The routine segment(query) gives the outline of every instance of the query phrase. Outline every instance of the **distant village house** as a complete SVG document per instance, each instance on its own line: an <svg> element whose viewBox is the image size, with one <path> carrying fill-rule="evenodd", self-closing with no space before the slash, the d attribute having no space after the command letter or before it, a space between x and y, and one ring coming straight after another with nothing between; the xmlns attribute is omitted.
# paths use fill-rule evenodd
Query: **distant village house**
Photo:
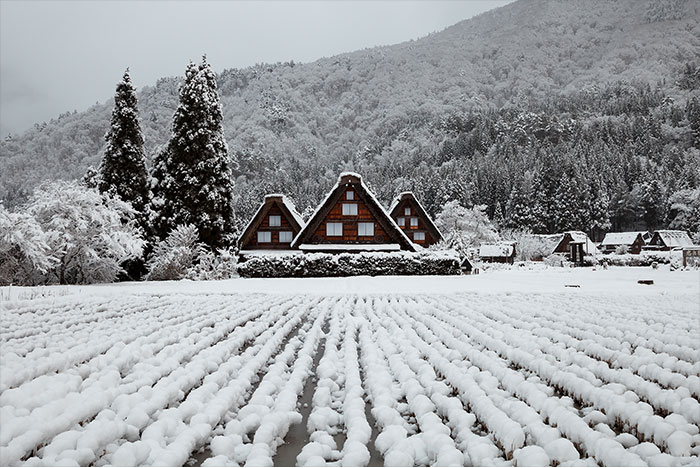
<svg viewBox="0 0 700 468"><path fill-rule="evenodd" d="M390 207L389 212L391 217L408 238L412 240L415 244L426 247L440 242L443 238L441 233L423 207L412 192L403 192L395 198Z"/></svg>

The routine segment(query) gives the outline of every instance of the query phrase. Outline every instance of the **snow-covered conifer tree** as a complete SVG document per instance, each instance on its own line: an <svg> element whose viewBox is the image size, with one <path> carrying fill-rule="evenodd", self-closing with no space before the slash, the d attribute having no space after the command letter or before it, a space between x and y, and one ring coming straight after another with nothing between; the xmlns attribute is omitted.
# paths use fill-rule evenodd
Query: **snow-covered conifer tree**
<svg viewBox="0 0 700 468"><path fill-rule="evenodd" d="M107 143L99 171L98 187L101 193L109 193L117 196L122 200L129 203L136 210L139 224L145 225L144 211L149 201L149 185L143 146L144 142L139 122L136 95L129 73L128 68L124 73L122 81L117 84L110 126L105 138Z"/></svg>
<svg viewBox="0 0 700 468"><path fill-rule="evenodd" d="M185 81L180 89L179 104L173 119L172 135L168 144L156 157L154 164L154 213L152 226L156 235L163 240L176 225L192 224L196 227L201 241L213 249L227 246L231 241L231 235L234 230L234 220L232 195L233 185L227 146L223 132L221 107L214 73L204 57L200 66L190 62L186 70Z"/></svg>

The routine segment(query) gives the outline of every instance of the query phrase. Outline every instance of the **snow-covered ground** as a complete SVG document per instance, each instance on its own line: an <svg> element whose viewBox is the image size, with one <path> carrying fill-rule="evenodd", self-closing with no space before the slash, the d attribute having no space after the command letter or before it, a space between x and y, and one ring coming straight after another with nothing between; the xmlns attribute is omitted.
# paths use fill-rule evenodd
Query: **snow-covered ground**
<svg viewBox="0 0 700 468"><path fill-rule="evenodd" d="M700 461L700 273L637 268L520 270L516 268L463 277L303 279L144 283L73 287L11 288L0 289L0 465L262 465L516 465L698 465ZM654 279L654 285L638 285L639 279Z"/></svg>

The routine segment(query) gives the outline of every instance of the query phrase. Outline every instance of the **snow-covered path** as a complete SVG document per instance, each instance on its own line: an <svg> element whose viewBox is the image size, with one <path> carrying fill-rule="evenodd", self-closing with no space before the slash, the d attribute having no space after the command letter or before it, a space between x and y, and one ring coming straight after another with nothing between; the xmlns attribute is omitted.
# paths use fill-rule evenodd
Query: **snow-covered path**
<svg viewBox="0 0 700 468"><path fill-rule="evenodd" d="M584 291L479 293L412 294L404 292L327 294L191 293L164 292L155 284L152 295L143 287L85 297L69 295L1 303L0 358L0 465L182 465L196 460L204 465L268 466L274 464L362 466L379 461L391 465L447 466L552 464L567 465L698 465L700 461L700 306L695 292L659 291L644 294ZM276 455L291 427L300 424L309 435Z"/></svg>

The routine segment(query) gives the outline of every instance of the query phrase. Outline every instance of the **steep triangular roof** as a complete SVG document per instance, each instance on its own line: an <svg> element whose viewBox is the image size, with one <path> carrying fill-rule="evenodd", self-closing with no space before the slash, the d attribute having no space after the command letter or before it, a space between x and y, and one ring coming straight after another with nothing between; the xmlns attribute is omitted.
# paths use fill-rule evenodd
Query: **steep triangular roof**
<svg viewBox="0 0 700 468"><path fill-rule="evenodd" d="M693 245L692 241L688 235L686 231L676 230L657 230L654 234L658 234L661 239L666 247L684 247Z"/></svg>
<svg viewBox="0 0 700 468"><path fill-rule="evenodd" d="M415 205L427 229L433 237L436 243L443 240L443 236L435 224L422 205L412 192L408 191L399 194L393 201L389 209L390 217L394 219L401 214L398 211L401 201L408 200L412 201Z"/></svg>
<svg viewBox="0 0 700 468"><path fill-rule="evenodd" d="M351 186L359 198L367 207L376 221L390 238L389 240L398 244L404 250L415 251L415 246L393 220L364 183L360 175L352 172L345 172L340 174L336 184L318 206L306 224L292 242L290 247L297 248L303 244L311 243L313 234L325 219L330 211L349 187Z"/></svg>
<svg viewBox="0 0 700 468"><path fill-rule="evenodd" d="M268 194L254 215L249 221L239 239L239 246L242 247L247 244L250 239L255 233L264 218L273 206L278 206L292 227L294 232L299 232L304 226L303 218L296 210L292 201L284 195L280 194Z"/></svg>

